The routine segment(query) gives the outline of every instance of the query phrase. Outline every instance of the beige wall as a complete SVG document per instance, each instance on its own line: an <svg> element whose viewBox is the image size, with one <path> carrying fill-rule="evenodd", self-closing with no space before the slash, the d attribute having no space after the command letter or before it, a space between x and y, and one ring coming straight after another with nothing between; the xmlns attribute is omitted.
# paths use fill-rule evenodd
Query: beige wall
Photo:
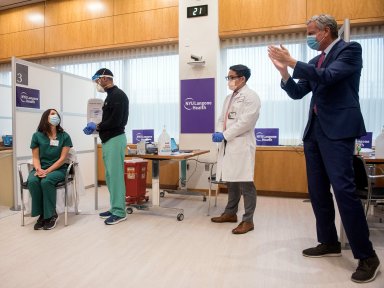
<svg viewBox="0 0 384 288"><path fill-rule="evenodd" d="M13 207L14 205L14 199L13 178L13 159L12 150L9 149L3 150L3 147L0 146L0 165L1 169L0 178L0 206Z"/></svg>
<svg viewBox="0 0 384 288"><path fill-rule="evenodd" d="M27 59L39 57L95 51L102 50L178 42L178 0L100 0L106 9L99 11L89 11L86 5L89 1L83 0L49 0L44 3L34 4L18 8L0 11L0 62L9 62L11 56ZM384 23L384 0L290 0L286 1L278 0L219 0L219 34L221 38L262 33L270 33L305 29L305 22L310 16L321 13L328 13L334 15L340 24L346 17L351 20L352 25L371 23ZM39 21L38 15L43 16Z"/></svg>
<svg viewBox="0 0 384 288"><path fill-rule="evenodd" d="M286 1L276 0L220 0L219 4L219 33L221 38L248 35L258 33L270 33L276 31L302 30L306 27L305 22L312 16L318 14L332 14L340 24L344 19L349 18L352 24L380 23L384 23L384 0L336 0L290 0Z"/></svg>
<svg viewBox="0 0 384 288"><path fill-rule="evenodd" d="M11 56L16 56L20 58L28 58L55 55L70 54L100 50L165 43L177 42L178 36L178 0L102 0L98 1L106 8L99 11L90 11L87 6L88 0L51 0L44 3L40 3L3 11L0 14L0 61L9 61ZM39 21L38 15L43 16Z"/></svg>

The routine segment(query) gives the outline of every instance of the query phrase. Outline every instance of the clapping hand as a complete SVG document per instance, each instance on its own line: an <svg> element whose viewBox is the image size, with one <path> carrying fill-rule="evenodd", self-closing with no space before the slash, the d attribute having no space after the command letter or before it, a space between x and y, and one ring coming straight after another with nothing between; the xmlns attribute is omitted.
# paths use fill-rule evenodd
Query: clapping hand
<svg viewBox="0 0 384 288"><path fill-rule="evenodd" d="M287 68L293 60L294 64L297 61L293 59L290 55L289 51L282 45L280 45L280 48L275 46L270 45L272 46L268 46L268 55L272 62L276 68L280 73L283 79L287 80L289 77L288 69Z"/></svg>

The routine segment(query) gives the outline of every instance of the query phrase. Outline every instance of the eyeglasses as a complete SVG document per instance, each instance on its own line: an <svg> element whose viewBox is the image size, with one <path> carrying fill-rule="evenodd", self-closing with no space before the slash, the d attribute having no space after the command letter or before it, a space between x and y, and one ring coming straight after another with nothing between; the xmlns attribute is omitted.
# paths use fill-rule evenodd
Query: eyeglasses
<svg viewBox="0 0 384 288"><path fill-rule="evenodd" d="M227 76L225 77L226 81L229 81L237 79L243 77L241 76Z"/></svg>

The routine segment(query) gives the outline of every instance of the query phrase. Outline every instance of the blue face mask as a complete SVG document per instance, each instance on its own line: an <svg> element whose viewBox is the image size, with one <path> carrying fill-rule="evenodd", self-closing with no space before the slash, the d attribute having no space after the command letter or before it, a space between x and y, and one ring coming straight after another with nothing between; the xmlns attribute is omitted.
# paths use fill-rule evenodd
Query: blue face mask
<svg viewBox="0 0 384 288"><path fill-rule="evenodd" d="M60 119L58 115L56 114L52 114L54 115L50 115L49 118L49 123L54 126L55 126L59 125L60 121Z"/></svg>
<svg viewBox="0 0 384 288"><path fill-rule="evenodd" d="M319 50L320 44L320 42L316 40L316 35L308 35L307 38L307 44L309 47L310 48L314 50Z"/></svg>

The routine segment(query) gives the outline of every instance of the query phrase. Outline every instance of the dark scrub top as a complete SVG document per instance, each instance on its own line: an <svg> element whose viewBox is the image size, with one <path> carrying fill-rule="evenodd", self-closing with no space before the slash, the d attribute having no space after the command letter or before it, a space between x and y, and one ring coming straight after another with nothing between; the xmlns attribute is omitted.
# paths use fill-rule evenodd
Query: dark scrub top
<svg viewBox="0 0 384 288"><path fill-rule="evenodd" d="M51 145L49 138L41 132L35 132L32 137L30 148L32 149L38 147L39 149L39 153L41 168L45 170L54 164L60 157L63 147L72 147L72 142L70 136L65 132L61 132L57 133L56 140L58 140L58 146ZM65 165L66 166L68 164L64 164L61 168Z"/></svg>
<svg viewBox="0 0 384 288"><path fill-rule="evenodd" d="M116 86L106 89L107 95L102 108L103 112L102 116L102 120L98 126L99 135L102 143L106 143L110 139L117 136L125 133L125 127L127 123L129 114L129 100L126 94L120 89Z"/></svg>

